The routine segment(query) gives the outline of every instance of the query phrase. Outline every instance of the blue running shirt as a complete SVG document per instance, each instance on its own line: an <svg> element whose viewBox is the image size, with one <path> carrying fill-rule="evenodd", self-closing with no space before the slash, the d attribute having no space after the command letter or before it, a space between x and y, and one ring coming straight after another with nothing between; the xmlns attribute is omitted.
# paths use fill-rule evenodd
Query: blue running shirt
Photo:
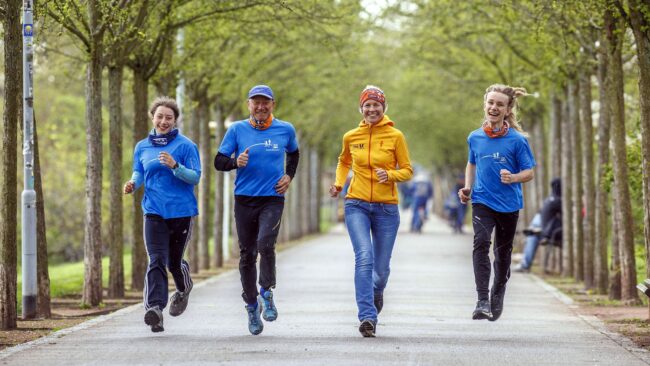
<svg viewBox="0 0 650 366"><path fill-rule="evenodd" d="M234 152L235 158L249 148L249 159L246 167L238 168L235 183L235 195L254 196L258 197L265 196L284 196L275 192L275 185L285 173L285 153L293 153L299 148L294 127L290 123L274 118L270 127L265 130L258 130L252 127L248 120L237 121L228 128L218 152L230 157Z"/></svg>
<svg viewBox="0 0 650 366"><path fill-rule="evenodd" d="M197 172L200 177L201 171L200 159L197 146L189 139L180 134L165 146L153 146L148 138L139 141L134 150L133 171L144 177L144 196L142 202L143 214L156 214L166 219L193 216L198 215L198 207L194 192L194 185L187 183L175 176L173 170L159 162L158 157L160 152L166 151L181 165Z"/></svg>
<svg viewBox="0 0 650 366"><path fill-rule="evenodd" d="M506 169L515 174L527 169L532 169L536 164L532 151L526 138L514 128L510 128L505 136L494 138L488 137L481 127L470 133L467 140L469 151L468 159L469 163L476 165L476 177L472 189L471 198L473 203L481 203L498 212L514 212L523 208L522 183L507 184L501 183L500 170Z"/></svg>

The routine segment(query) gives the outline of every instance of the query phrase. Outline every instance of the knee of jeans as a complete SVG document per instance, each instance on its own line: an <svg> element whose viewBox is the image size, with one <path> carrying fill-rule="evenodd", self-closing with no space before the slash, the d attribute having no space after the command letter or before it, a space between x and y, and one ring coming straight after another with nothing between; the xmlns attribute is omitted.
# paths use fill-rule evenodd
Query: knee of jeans
<svg viewBox="0 0 650 366"><path fill-rule="evenodd" d="M364 267L368 266L372 268L373 263L373 259L371 253L368 251L364 251L356 253L355 258L355 263L356 267Z"/></svg>
<svg viewBox="0 0 650 366"><path fill-rule="evenodd" d="M274 245L261 245L260 244L259 249L260 256L266 257L271 256L275 254Z"/></svg>
<svg viewBox="0 0 650 366"><path fill-rule="evenodd" d="M254 263L256 262L257 252L256 250L247 249L243 249L241 250L240 251L240 262L243 263Z"/></svg>

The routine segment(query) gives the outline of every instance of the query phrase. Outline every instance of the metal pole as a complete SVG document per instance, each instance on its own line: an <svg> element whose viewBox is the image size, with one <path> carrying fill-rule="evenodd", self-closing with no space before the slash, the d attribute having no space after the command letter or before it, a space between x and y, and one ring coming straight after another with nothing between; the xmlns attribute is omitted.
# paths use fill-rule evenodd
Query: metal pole
<svg viewBox="0 0 650 366"><path fill-rule="evenodd" d="M24 132L23 145L24 167L24 189L21 196L22 204L22 312L24 320L36 317L37 293L37 257L36 234L36 194L34 190L33 161L33 37L34 33L33 20L33 0L23 0L23 114Z"/></svg>

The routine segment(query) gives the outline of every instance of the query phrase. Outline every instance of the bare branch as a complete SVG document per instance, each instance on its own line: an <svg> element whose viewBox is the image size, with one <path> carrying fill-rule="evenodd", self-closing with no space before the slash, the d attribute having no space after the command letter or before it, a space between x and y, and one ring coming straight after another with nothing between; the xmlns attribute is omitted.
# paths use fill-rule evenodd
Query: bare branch
<svg viewBox="0 0 650 366"><path fill-rule="evenodd" d="M54 13L51 9L47 8L46 10L48 15L54 19L57 23L74 35L83 43L87 50L90 50L90 43L88 37L82 32L71 22L65 21L64 17L60 17L58 14Z"/></svg>

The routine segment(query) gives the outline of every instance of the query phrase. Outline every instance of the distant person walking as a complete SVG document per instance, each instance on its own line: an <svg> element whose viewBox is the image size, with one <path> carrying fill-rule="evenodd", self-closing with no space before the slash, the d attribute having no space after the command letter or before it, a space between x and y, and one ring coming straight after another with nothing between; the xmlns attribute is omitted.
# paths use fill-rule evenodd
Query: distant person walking
<svg viewBox="0 0 650 366"><path fill-rule="evenodd" d="M413 189L412 187L413 204L412 217L410 231L416 233L421 233L423 224L428 219L427 208L428 202L433 196L433 187L431 182L426 173L421 172L416 174L412 181Z"/></svg>
<svg viewBox="0 0 650 366"><path fill-rule="evenodd" d="M250 89L247 103L250 114L249 118L236 122L229 127L222 141L214 161L215 168L220 171L227 171L237 169L235 184L235 217L240 249L239 269L243 290L242 296L248 316L248 327L251 334L256 335L261 333L264 327L260 315L268 322L276 320L278 313L274 302L272 289L276 286L275 246L280 227L280 223L284 206L284 197L295 174L299 160L299 148L293 124L274 118L275 99L272 89L265 85L257 85ZM259 294L256 285L258 278L256 264L259 252L260 257Z"/></svg>
<svg viewBox="0 0 650 366"><path fill-rule="evenodd" d="M488 319L495 322L502 314L506 284L510 276L510 269L513 241L518 220L519 210L523 208L522 184L533 179L533 169L536 164L525 134L517 119L517 97L527 94L525 89L496 84L487 88L484 98L484 122L480 128L470 133L467 140L469 151L465 177L465 186L457 191L461 202L465 205L471 198L472 202L474 236L473 263L478 301L472 317L476 319ZM492 288L489 288L491 272L491 265L489 256L492 234L496 230L494 253L494 278Z"/></svg>
<svg viewBox="0 0 650 366"><path fill-rule="evenodd" d="M183 254L191 235L192 227L192 217L198 215L197 202L194 193L194 187L199 181L201 174L200 158L197 147L190 139L179 133L175 123L179 117L179 108L173 99L166 97L159 97L153 101L149 112L154 127L146 138L137 143L134 152L132 178L124 184L124 194L130 194L144 184L144 196L142 202L142 208L144 215L144 234L149 263L145 278L144 294L145 322L154 333L164 331L162 310L166 307L168 299L168 284L167 267L172 275L177 290L172 296L169 312L171 316L181 315L187 307L189 295L193 285L188 262L183 259Z"/></svg>
<svg viewBox="0 0 650 366"><path fill-rule="evenodd" d="M390 272L390 261L400 221L398 206L398 192L396 183L409 180L413 174L405 138L401 131L393 127L394 123L385 113L387 105L384 92L376 86L369 85L360 94L359 109L363 116L359 126L345 133L336 171L336 179L329 192L332 197L337 197L341 191L350 168L354 174L346 195L345 206L345 221L355 254L355 274L354 278L360 333L365 337L374 337L378 318L383 306L383 294Z"/></svg>

